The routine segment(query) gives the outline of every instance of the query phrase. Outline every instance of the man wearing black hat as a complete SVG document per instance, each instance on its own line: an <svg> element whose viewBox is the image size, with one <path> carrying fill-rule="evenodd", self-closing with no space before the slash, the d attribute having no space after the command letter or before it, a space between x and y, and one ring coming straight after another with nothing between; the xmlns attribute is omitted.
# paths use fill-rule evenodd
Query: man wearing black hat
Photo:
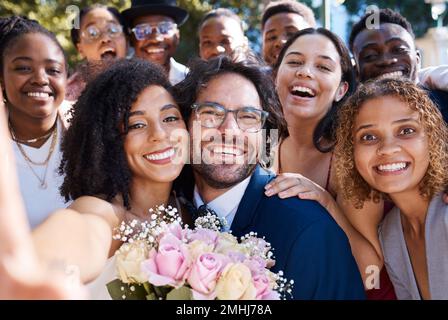
<svg viewBox="0 0 448 320"><path fill-rule="evenodd" d="M168 75L170 81L173 85L183 80L188 70L185 66L175 61L173 57L179 43L179 31L178 26L182 25L188 18L188 12L177 6L175 0L132 0L131 8L123 11L122 13L131 31L131 42L135 50L135 55L143 59L162 65L165 69Z"/></svg>

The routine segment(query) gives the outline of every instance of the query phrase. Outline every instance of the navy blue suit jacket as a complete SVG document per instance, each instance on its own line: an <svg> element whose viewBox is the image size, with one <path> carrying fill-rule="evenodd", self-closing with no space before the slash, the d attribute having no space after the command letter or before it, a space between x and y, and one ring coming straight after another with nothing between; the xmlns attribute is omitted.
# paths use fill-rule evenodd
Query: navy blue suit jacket
<svg viewBox="0 0 448 320"><path fill-rule="evenodd" d="M232 232L235 236L240 237L252 231L257 232L259 237L264 236L274 249L276 264L272 271L277 272L281 269L288 280L294 279L293 299L365 299L365 294L361 277L351 251L347 237L326 210L317 201L301 200L296 197L281 200L278 196L268 197L264 195L264 187L274 176L258 166L252 177L240 204L231 227Z"/></svg>

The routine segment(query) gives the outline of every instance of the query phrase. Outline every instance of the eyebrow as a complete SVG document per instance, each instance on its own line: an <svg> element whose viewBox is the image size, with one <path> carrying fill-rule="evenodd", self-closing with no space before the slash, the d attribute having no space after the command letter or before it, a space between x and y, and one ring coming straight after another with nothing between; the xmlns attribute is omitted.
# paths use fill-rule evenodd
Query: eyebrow
<svg viewBox="0 0 448 320"><path fill-rule="evenodd" d="M397 120L392 122L393 124L397 124L404 123L412 121L414 122L418 122L418 118L417 120L416 117L407 117L409 118L405 118ZM372 124L365 124L367 125L363 125L357 128L355 132L356 133L364 129L366 129L371 128L376 126Z"/></svg>
<svg viewBox="0 0 448 320"><path fill-rule="evenodd" d="M146 111L144 110L137 110L129 113L129 118L133 116L137 116L138 115L142 116L146 114ZM173 108L178 109L175 105L171 104L166 104L168 105L164 105L160 110L161 111L165 111Z"/></svg>
<svg viewBox="0 0 448 320"><path fill-rule="evenodd" d="M172 104L166 104L168 105L164 105L160 110L161 111L165 111L173 108L178 109L176 105Z"/></svg>
<svg viewBox="0 0 448 320"><path fill-rule="evenodd" d="M106 20L106 23L111 23L120 24L120 23L113 19L108 19L110 20ZM84 27L86 28L92 25L96 25L97 21L93 21L89 23Z"/></svg>
<svg viewBox="0 0 448 320"><path fill-rule="evenodd" d="M33 61L33 59L29 57L24 56L20 56L13 59L12 62L15 62L19 60ZM44 61L48 63L55 63L60 65L64 65L61 62L53 59L45 59Z"/></svg>
<svg viewBox="0 0 448 320"><path fill-rule="evenodd" d="M408 42L404 41L402 38L398 37L393 37L389 39L386 42L386 44L389 44L390 42L397 41L402 42L400 43L404 44L409 47Z"/></svg>
<svg viewBox="0 0 448 320"><path fill-rule="evenodd" d="M14 62L18 60L24 60L31 61L33 60L29 57L26 57L21 56L14 58L12 62Z"/></svg>
<svg viewBox="0 0 448 320"><path fill-rule="evenodd" d="M318 57L326 60L331 60L329 61L336 62L331 57L324 55L319 55ZM289 52L286 56L293 55L305 56L301 53L296 51L291 51L293 52Z"/></svg>
<svg viewBox="0 0 448 320"><path fill-rule="evenodd" d="M295 28L293 29L299 30L293 25L287 25L289 26L285 26L284 29L290 29ZM267 31L266 30L266 34L276 31L276 29L274 28L272 29L271 29Z"/></svg>
<svg viewBox="0 0 448 320"><path fill-rule="evenodd" d="M394 37L389 39L384 43L389 44L390 42L397 41L398 41L404 44L408 47L409 47L408 43L400 38L398 37ZM377 42L370 42L362 46L361 51L370 47L374 47L379 45L378 44Z"/></svg>

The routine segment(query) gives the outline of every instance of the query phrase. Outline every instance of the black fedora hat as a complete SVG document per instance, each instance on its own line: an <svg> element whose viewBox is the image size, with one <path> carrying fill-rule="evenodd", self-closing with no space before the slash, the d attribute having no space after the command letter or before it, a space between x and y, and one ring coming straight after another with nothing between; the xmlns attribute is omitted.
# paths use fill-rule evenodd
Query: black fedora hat
<svg viewBox="0 0 448 320"><path fill-rule="evenodd" d="M179 26L183 24L188 18L188 12L181 8L176 5L176 0L132 0L130 8L123 11L122 14L125 19L130 26L133 20L138 17L151 14L158 14L171 17Z"/></svg>

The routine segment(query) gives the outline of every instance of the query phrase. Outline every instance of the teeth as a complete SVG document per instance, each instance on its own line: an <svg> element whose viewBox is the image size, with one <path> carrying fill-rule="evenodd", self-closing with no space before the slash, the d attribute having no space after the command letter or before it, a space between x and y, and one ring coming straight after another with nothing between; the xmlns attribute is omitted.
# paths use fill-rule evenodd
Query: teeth
<svg viewBox="0 0 448 320"><path fill-rule="evenodd" d="M380 80L388 78L396 79L397 78L401 78L403 76L403 72L401 71L395 71L397 72L392 72L381 75L382 76L377 77L378 80Z"/></svg>
<svg viewBox="0 0 448 320"><path fill-rule="evenodd" d="M51 95L49 93L41 92L29 92L26 94L30 97L47 98Z"/></svg>
<svg viewBox="0 0 448 320"><path fill-rule="evenodd" d="M312 96L315 96L315 94L313 90L309 88L301 86L294 86L292 89L292 91L298 92L307 93Z"/></svg>
<svg viewBox="0 0 448 320"><path fill-rule="evenodd" d="M152 54L156 53L160 53L164 52L164 49L159 48L155 49L156 48L150 49L152 48L147 48L146 51L147 53Z"/></svg>
<svg viewBox="0 0 448 320"><path fill-rule="evenodd" d="M407 166L406 163L402 162L398 163L396 163L384 165L380 165L377 167L379 171L398 171L403 169Z"/></svg>
<svg viewBox="0 0 448 320"><path fill-rule="evenodd" d="M213 152L216 153L220 153L228 155L240 156L243 154L242 150L229 147L215 147L214 149L213 147Z"/></svg>
<svg viewBox="0 0 448 320"><path fill-rule="evenodd" d="M175 155L175 150L173 149L171 149L162 153L160 153L145 155L144 157L149 160L162 160L170 158Z"/></svg>

